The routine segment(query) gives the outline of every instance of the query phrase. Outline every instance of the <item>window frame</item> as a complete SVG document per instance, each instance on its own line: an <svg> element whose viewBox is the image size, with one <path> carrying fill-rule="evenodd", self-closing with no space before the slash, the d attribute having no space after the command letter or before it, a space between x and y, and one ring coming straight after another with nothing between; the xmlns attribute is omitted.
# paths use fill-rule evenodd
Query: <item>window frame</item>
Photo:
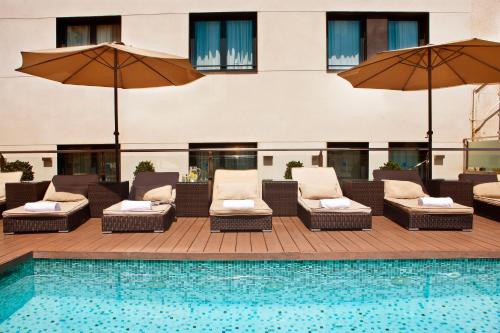
<svg viewBox="0 0 500 333"><path fill-rule="evenodd" d="M258 72L258 45L257 41L258 35L257 12L233 12L223 13L215 12L213 13L189 13L189 58L193 68L205 74L238 74L247 73L254 74ZM253 61L252 68L248 69L227 69L227 49L226 26L226 22L229 20L252 20L253 44ZM201 21L219 21L221 26L221 62L220 69L210 70L212 69L197 69L194 63L195 51L195 23Z"/></svg>
<svg viewBox="0 0 500 333"><path fill-rule="evenodd" d="M90 45L97 45L97 25L106 24L115 24L119 25L119 40L116 41L121 43L122 31L121 16L90 16L86 17L64 17L56 18L56 47L66 47L67 35L67 27L71 25L90 25Z"/></svg>
<svg viewBox="0 0 500 333"><path fill-rule="evenodd" d="M327 142L327 148L354 148L352 149L360 148L365 149L369 148L369 142ZM368 150L360 150L360 159L366 159L366 177L362 178L343 178L339 180L353 180L360 179L369 180L369 172L370 164L369 166L370 159L370 155ZM327 151L327 155L326 159L327 167L328 165L329 154L335 152L331 151ZM338 173L336 177L339 177Z"/></svg>

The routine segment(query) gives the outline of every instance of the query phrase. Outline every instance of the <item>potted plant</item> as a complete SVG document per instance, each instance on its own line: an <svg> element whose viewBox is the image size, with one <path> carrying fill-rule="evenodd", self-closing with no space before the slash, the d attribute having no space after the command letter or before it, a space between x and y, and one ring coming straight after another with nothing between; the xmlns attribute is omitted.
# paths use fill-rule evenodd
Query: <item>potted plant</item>
<svg viewBox="0 0 500 333"><path fill-rule="evenodd" d="M20 171L23 173L22 176L21 181L30 181L34 180L34 177L33 166L28 162L17 160L13 162L7 162L5 158L4 157L0 155L0 171L3 172L13 172Z"/></svg>
<svg viewBox="0 0 500 333"><path fill-rule="evenodd" d="M387 161L389 162L384 163L384 165L379 168L382 170L401 170L401 169L400 165L396 162L392 161Z"/></svg>
<svg viewBox="0 0 500 333"><path fill-rule="evenodd" d="M150 161L142 161L138 163L134 172L134 178L140 172L154 172L155 170L154 164Z"/></svg>
<svg viewBox="0 0 500 333"><path fill-rule="evenodd" d="M286 170L284 176L285 179L292 179L291 169L295 167L303 167L303 163L299 161L291 161L286 164Z"/></svg>

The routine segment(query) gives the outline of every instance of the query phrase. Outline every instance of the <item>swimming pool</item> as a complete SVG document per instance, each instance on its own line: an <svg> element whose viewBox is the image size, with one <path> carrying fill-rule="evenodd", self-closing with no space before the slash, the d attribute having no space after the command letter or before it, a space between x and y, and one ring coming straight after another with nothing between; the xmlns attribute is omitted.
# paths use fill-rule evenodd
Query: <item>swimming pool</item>
<svg viewBox="0 0 500 333"><path fill-rule="evenodd" d="M38 331L59 332L216 332L398 332L500 332L500 259L438 260L308 261L139 261L31 259L0 275L0 332Z"/></svg>

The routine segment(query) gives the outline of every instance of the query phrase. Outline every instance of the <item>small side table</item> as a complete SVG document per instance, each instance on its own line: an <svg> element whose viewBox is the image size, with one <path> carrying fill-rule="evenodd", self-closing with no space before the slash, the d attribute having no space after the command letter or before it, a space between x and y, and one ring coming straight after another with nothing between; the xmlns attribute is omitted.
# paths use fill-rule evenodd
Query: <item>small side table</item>
<svg viewBox="0 0 500 333"><path fill-rule="evenodd" d="M429 194L433 196L440 197L451 197L453 201L459 204L471 207L473 206L473 183L465 181L453 180L433 179L435 180L430 181L428 185Z"/></svg>
<svg viewBox="0 0 500 333"><path fill-rule="evenodd" d="M344 180L342 183L342 189L344 196L345 196L372 209L372 215L375 216L383 215L384 195L384 186L383 181L355 180Z"/></svg>
<svg viewBox="0 0 500 333"><path fill-rule="evenodd" d="M9 183L5 183L6 197L6 209L12 209L23 205L28 202L34 202L42 200L49 185L51 181L41 181L39 182L31 182Z"/></svg>
<svg viewBox="0 0 500 333"><path fill-rule="evenodd" d="M90 216L93 218L98 218L102 217L103 210L123 200L128 198L129 194L129 184L128 180L123 182L115 182L105 183L89 184L88 195L89 204L90 208Z"/></svg>
<svg viewBox="0 0 500 333"><path fill-rule="evenodd" d="M176 215L180 217L205 217L209 215L209 187L208 182L178 182L176 185Z"/></svg>
<svg viewBox="0 0 500 333"><path fill-rule="evenodd" d="M273 216L297 216L298 182L285 180L280 181L270 180L262 180L262 195L263 199L270 207L273 211Z"/></svg>

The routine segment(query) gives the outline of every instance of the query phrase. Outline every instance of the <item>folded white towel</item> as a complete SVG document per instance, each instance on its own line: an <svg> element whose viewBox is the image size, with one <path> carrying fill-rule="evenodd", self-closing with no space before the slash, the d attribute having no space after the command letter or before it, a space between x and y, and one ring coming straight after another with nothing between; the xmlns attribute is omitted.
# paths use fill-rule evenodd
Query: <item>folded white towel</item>
<svg viewBox="0 0 500 333"><path fill-rule="evenodd" d="M152 202L150 201L142 201L124 200L121 204L120 210L123 211L137 211L152 210Z"/></svg>
<svg viewBox="0 0 500 333"><path fill-rule="evenodd" d="M322 208L335 209L340 209L349 208L351 205L351 200L347 198L343 197L341 198L325 199L321 199L320 201L320 205Z"/></svg>
<svg viewBox="0 0 500 333"><path fill-rule="evenodd" d="M59 202L40 201L38 202L29 202L24 205L24 210L32 212L38 212L55 211L59 211L61 210Z"/></svg>
<svg viewBox="0 0 500 333"><path fill-rule="evenodd" d="M422 197L418 199L418 205L420 206L433 207L437 207L452 208L453 204L453 202L452 198L448 197Z"/></svg>
<svg viewBox="0 0 500 333"><path fill-rule="evenodd" d="M244 199L242 200L224 200L223 203L223 208L232 209L252 209L256 206L254 200Z"/></svg>

